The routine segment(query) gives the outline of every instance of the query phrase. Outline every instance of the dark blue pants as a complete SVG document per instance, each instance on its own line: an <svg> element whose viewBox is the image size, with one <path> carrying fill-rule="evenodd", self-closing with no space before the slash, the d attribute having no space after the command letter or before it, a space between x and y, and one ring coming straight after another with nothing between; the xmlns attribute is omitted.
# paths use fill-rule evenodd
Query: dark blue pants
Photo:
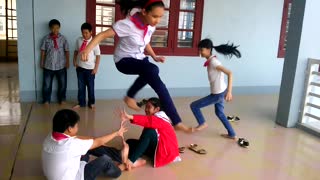
<svg viewBox="0 0 320 180"><path fill-rule="evenodd" d="M125 74L132 75L139 75L139 76L128 90L127 95L129 97L134 98L138 91L142 89L145 85L149 84L157 94L160 100L164 110L171 120L174 126L182 121L176 109L168 90L165 85L162 81L159 76L159 68L154 64L149 62L148 57L144 58L146 59L140 60L132 58L124 58L117 62L116 66L119 71Z"/></svg>
<svg viewBox="0 0 320 180"><path fill-rule="evenodd" d="M236 135L230 123L224 113L224 99L226 92L225 90L224 92L223 92L219 94L211 94L207 96L195 101L191 103L190 107L194 115L197 120L199 125L201 125L206 122L205 121L200 109L202 108L210 105L213 104L215 105L215 113L222 123L227 130L228 131L228 135L232 137L236 136Z"/></svg>
<svg viewBox="0 0 320 180"><path fill-rule="evenodd" d="M154 160L154 157L156 149L158 142L158 136L155 129L145 128L144 128L140 137L137 141L137 139L129 139L126 141L129 146L129 154L128 159L129 157L130 161L134 163L135 161L143 155L145 155L153 160Z"/></svg>
<svg viewBox="0 0 320 180"><path fill-rule="evenodd" d="M60 70L53 70L43 69L43 102L46 103L50 103L51 101L52 85L54 76L56 76L58 83L58 91L57 93L58 101L61 102L66 100L66 96L67 80L67 73L66 68L64 68Z"/></svg>
<svg viewBox="0 0 320 180"><path fill-rule="evenodd" d="M78 101L80 106L82 107L86 106L86 87L88 90L88 106L95 104L94 85L95 75L90 73L92 73L92 70L86 69L79 67L76 68L76 69L78 81Z"/></svg>
<svg viewBox="0 0 320 180"><path fill-rule="evenodd" d="M87 154L80 159L83 161L89 162L89 155L93 155L97 157L96 159L86 164L84 171L84 179L87 180L95 180L97 176L102 175L108 177L114 178L118 178L121 174L121 170L115 165L113 161L118 161L116 162L122 163L121 160L121 151L111 147L102 146L91 150L89 150Z"/></svg>

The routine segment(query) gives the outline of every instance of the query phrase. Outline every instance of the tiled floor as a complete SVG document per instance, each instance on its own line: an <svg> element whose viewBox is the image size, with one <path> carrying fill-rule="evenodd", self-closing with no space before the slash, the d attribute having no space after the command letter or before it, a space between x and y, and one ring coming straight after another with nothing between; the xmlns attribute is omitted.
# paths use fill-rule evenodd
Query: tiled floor
<svg viewBox="0 0 320 180"><path fill-rule="evenodd" d="M19 103L19 93L18 74L17 63L0 63L0 148L0 179L9 179L14 162L15 158L25 125L26 120L31 108L31 103Z"/></svg>
<svg viewBox="0 0 320 180"><path fill-rule="evenodd" d="M225 109L228 114L236 114L241 118L240 122L232 123L239 137L246 137L250 142L250 147L246 149L239 147L234 141L221 138L218 134L226 132L213 113L213 107L204 108L203 112L210 127L202 132L189 135L177 132L180 146L186 146L191 143L197 143L209 152L205 155L200 155L188 150L181 156L184 161L160 168L152 168L150 164L142 168L123 173L119 179L137 179L142 180L146 179L189 180L194 179L207 180L252 179L285 180L289 179L298 180L314 180L319 179L320 161L320 139L295 128L288 129L277 126L274 122L278 97L274 95L256 96L235 96L233 102L227 104ZM44 179L41 167L41 144L44 138L50 130L52 117L58 109L72 107L73 103L71 102L63 106L53 104L48 109L38 104L33 105L27 124L16 158L12 180L40 180ZM78 110L81 117L80 128L80 134L98 136L116 130L120 122L114 114L114 109L124 104L119 100L98 100L96 112L86 108ZM188 105L198 97L189 97L187 98L175 98L174 101L183 120L186 124L195 126L196 123ZM125 138L137 138L142 130L138 127L130 126L130 129ZM1 131L1 135L10 136L10 132L16 132L18 128L12 124L6 131ZM20 117L27 116L28 112L26 107L22 106ZM119 147L120 140L116 139L108 145ZM12 141L9 139L0 139L1 146ZM4 161L0 157L1 167ZM0 151L7 153L9 149ZM102 177L98 180L108 179ZM14 121L16 116L11 116ZM0 176L0 180L5 179ZM20 118L20 127L22 123Z"/></svg>

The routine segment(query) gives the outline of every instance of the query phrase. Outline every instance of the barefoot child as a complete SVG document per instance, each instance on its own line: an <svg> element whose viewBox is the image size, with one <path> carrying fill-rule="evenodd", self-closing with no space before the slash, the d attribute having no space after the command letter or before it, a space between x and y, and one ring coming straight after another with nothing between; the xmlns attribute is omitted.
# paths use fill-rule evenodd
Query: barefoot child
<svg viewBox="0 0 320 180"><path fill-rule="evenodd" d="M101 151L104 150L104 144L118 136L123 137L123 133L127 131L122 122L120 129L117 131L97 138L77 136L78 128L78 123L80 119L79 115L75 112L67 109L58 110L53 119L53 123L52 132L48 135L43 144L42 157L42 166L44 174L48 180L72 180L95 179L98 175L102 174L106 176L115 178L119 177L124 169L122 164L115 165L113 161L117 161L121 163L122 159L114 159L107 154L111 152L113 148L109 148L108 151ZM92 154L99 157L88 163L89 158L87 153ZM124 147L123 154L127 151L127 147ZM125 161L126 156L123 156Z"/></svg>
<svg viewBox="0 0 320 180"><path fill-rule="evenodd" d="M219 53L231 57L234 55L238 58L241 58L241 53L237 50L237 46L230 45L226 44L218 46L213 46L211 39L205 39L200 41L198 45L199 51L201 56L207 60L204 64L204 67L206 67L208 72L208 77L210 84L211 94L205 97L195 101L191 103L190 107L196 119L199 124L196 128L196 130L200 131L208 126L204 119L200 109L201 108L214 104L215 106L215 112L217 116L223 124L229 133L221 135L228 138L236 139L236 135L230 123L224 113L224 98L227 102L232 100L232 72L224 67L214 54L213 56L212 50L215 49ZM228 78L228 84L227 86L224 80L224 75L226 74Z"/></svg>
<svg viewBox="0 0 320 180"><path fill-rule="evenodd" d="M141 158L142 155L145 155L153 160L154 167L161 167L173 162L181 161L179 154L179 149L177 139L173 128L170 120L166 114L161 110L160 100L157 98L149 98L145 107L145 111L146 115L130 115L123 111L121 113L121 119L124 121L130 120L132 124L143 126L144 128L139 140L133 139L128 139L127 142L130 148L129 153L128 163L129 167L135 168L141 166L143 166L146 162L146 160Z"/></svg>
<svg viewBox="0 0 320 180"><path fill-rule="evenodd" d="M88 60L86 61L80 61L81 57L77 54L81 53L85 48L88 43L92 40L92 28L91 24L87 23L83 23L81 27L82 37L79 37L76 42L76 48L74 52L74 54L73 63L76 68L77 75L78 81L78 103L77 105L73 107L75 109L86 106L86 87L88 90L88 107L94 110L95 108L95 102L94 85L95 75L97 74L100 62L100 50L99 45L95 46L93 50L88 54Z"/></svg>

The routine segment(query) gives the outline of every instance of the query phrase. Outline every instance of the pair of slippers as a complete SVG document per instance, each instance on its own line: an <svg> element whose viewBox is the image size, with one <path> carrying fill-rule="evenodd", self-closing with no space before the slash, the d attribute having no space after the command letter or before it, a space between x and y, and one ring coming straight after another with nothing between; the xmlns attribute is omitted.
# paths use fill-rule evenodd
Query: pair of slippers
<svg viewBox="0 0 320 180"><path fill-rule="evenodd" d="M227 116L227 119L231 122L239 121L241 119L237 116L233 116L235 115L231 116Z"/></svg>
<svg viewBox="0 0 320 180"><path fill-rule="evenodd" d="M197 144L190 144L188 148L190 150L198 154L205 155L203 154L207 154L207 151L204 149L199 148ZM179 153L184 153L186 148L184 147L179 147Z"/></svg>

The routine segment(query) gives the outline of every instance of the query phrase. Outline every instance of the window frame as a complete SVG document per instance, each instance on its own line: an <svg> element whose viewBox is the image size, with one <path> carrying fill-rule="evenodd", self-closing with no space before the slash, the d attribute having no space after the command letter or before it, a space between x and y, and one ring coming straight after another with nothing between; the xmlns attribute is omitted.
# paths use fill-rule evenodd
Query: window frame
<svg viewBox="0 0 320 180"><path fill-rule="evenodd" d="M160 55L175 56L195 56L199 55L197 45L201 38L202 26L203 16L204 0L196 0L195 9L190 11L194 12L194 23L192 33L193 31L193 38L192 47L188 48L184 48L178 47L178 39L179 13L181 12L180 5L180 0L170 0L169 14L168 31L167 43L167 47L153 47L154 51ZM92 25L93 29L93 35L97 34L96 33L96 5L100 5L104 6L106 4L97 3L96 0L92 1L93 0L86 0L86 21ZM101 53L104 54L114 54L115 46L112 46L100 45ZM115 22L119 20L125 18L121 13L119 5L115 3ZM115 45L117 44L118 39L116 35L115 40ZM161 28L156 28L156 30L161 30ZM184 12L188 12L188 10L183 10Z"/></svg>
<svg viewBox="0 0 320 180"><path fill-rule="evenodd" d="M287 34L287 25L289 21L289 16L288 18L289 10L289 4L292 3L293 0L284 0L283 10L281 26L279 42L278 50L278 54L277 57L279 58L283 58L285 57L286 49L285 49Z"/></svg>

